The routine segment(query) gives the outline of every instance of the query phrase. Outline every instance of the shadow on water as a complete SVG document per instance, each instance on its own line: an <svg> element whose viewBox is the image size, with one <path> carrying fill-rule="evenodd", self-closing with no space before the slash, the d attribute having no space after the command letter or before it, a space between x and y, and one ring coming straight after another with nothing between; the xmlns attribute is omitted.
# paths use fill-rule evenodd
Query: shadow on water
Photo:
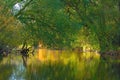
<svg viewBox="0 0 120 80"><path fill-rule="evenodd" d="M120 80L120 62L107 62L109 61L106 62L102 60L101 60L98 67L96 71L96 73L94 77L94 80L97 80L95 79L100 80Z"/></svg>
<svg viewBox="0 0 120 80"><path fill-rule="evenodd" d="M9 78L12 73L12 66L8 64L7 65L5 64L0 64L0 80L9 80Z"/></svg>

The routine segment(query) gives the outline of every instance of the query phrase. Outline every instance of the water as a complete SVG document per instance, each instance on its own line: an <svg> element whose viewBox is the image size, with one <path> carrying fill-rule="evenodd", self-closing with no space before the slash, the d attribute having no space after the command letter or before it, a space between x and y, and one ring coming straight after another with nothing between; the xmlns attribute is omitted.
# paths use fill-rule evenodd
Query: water
<svg viewBox="0 0 120 80"><path fill-rule="evenodd" d="M23 64L21 63L17 65L16 65L14 70L13 68L13 71L9 79L10 80L25 80L24 76L25 70L25 68Z"/></svg>
<svg viewBox="0 0 120 80"><path fill-rule="evenodd" d="M99 55L95 54L97 53L92 53L92 55L87 53L87 54L85 53L79 56L78 55L78 54L73 53L69 54L65 52L61 54L58 54L58 50L57 53L53 50L51 54L50 51L46 51L47 53L47 54L42 57L41 54L40 55L38 54L34 56L32 56L28 59L27 66L24 66L22 59L23 58L19 55L17 56L15 55L9 56L3 59L0 64L0 80L120 80L120 61L109 61L101 60L99 56ZM38 59L41 58L43 59ZM54 54L53 53L54 51ZM53 59L54 58L56 59Z"/></svg>

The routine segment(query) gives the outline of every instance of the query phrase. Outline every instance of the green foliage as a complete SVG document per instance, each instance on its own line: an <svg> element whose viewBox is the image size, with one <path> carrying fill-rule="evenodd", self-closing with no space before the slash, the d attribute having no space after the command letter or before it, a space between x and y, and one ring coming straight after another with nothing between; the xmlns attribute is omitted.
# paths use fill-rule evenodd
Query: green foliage
<svg viewBox="0 0 120 80"><path fill-rule="evenodd" d="M14 45L13 44L14 39L17 44L27 40L28 43L33 44L37 44L41 41L44 46L44 47L57 48L67 48L74 47L79 44L79 46L83 45L82 42L86 42L91 45L95 45L100 46L101 51L105 51L107 50L114 49L120 46L119 36L120 38L119 30L120 32L119 24L120 26L119 17L119 12L120 14L119 7L119 0L114 0L108 1L98 0L92 1L94 0L28 0L25 2L22 1L25 4L22 9L18 12L17 16L13 16L10 14L13 6L17 3L21 3L21 1L17 0L16 1L12 0L9 3L8 0L3 0L5 1L0 1L1 3L0 4L3 4L0 9L2 9L1 13L0 14L1 15L0 20L2 20L0 24L1 24L0 33L1 36L0 41L6 44ZM83 32L81 27L85 27L84 32ZM12 26L12 27L2 27L3 26ZM9 23L1 23L4 22L4 21ZM18 28L13 27L13 26L17 26L17 27ZM19 29L18 25L19 26L21 26ZM3 13L8 13L6 14ZM11 30L8 29L13 29ZM18 33L16 34L13 33Z"/></svg>
<svg viewBox="0 0 120 80"><path fill-rule="evenodd" d="M102 0L100 1L100 0L93 1L93 0L75 0L73 1L73 0L62 0L64 3L67 9L66 9L67 11L72 17L75 17L78 16L79 17L79 22L83 23L84 25L87 26L86 33L87 33L87 29L89 30L90 29L90 31L92 31L92 33L94 33L96 36L95 36L97 39L96 40L98 40L97 42L100 44L101 51L106 51L106 50L113 49L115 46L120 46L120 43L119 42L117 42L117 44L116 44L116 41L114 41L114 39L117 39L117 41L118 41L118 36L117 35L119 35L118 31L119 31L118 23L119 24L119 17L120 17L118 14L119 14L119 6L118 6L119 0L111 0L111 1L108 1L108 0L105 1ZM115 35L111 36L112 33L114 33ZM74 15L74 14L77 14L77 15ZM113 36L114 36L114 39L113 39ZM88 35L89 36L92 34ZM92 41L94 43L94 41ZM68 11L68 10L70 10ZM73 13L75 13L73 14ZM74 11L74 12L73 12ZM116 30L115 29L116 29ZM114 31L115 30L115 31Z"/></svg>
<svg viewBox="0 0 120 80"><path fill-rule="evenodd" d="M22 26L18 23L20 22L18 21L12 16L9 8L7 7L4 6L6 5L0 5L0 12L1 10L0 15L0 26L1 24L0 29L0 47L3 46L9 46L13 47L14 46L18 46L19 44L19 43L20 37L19 39L20 34L18 30L20 30L20 26ZM1 1L0 3L2 3Z"/></svg>
<svg viewBox="0 0 120 80"><path fill-rule="evenodd" d="M74 21L69 19L69 17L65 12L64 14L64 9L62 3L58 0L53 1L45 0L46 1L38 0L35 1L33 1L31 5L29 5L25 11L20 15L19 20L26 25L24 29L28 31L30 35L35 36L36 41L41 41L44 46L54 48L58 48L71 47L71 43L72 43L74 39L73 40L74 34L78 31L80 26L76 24L78 24L78 23ZM38 13L39 11L39 15Z"/></svg>

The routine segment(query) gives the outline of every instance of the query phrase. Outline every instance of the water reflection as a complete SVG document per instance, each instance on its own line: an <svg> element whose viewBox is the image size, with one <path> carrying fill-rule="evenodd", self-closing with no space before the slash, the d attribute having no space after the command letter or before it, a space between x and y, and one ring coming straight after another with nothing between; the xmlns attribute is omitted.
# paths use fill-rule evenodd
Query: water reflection
<svg viewBox="0 0 120 80"><path fill-rule="evenodd" d="M105 62L101 60L100 64L99 65L95 76L100 78L97 80L120 80L120 62L107 62L109 61ZM99 77L100 76L102 77Z"/></svg>
<svg viewBox="0 0 120 80"><path fill-rule="evenodd" d="M16 55L9 56L3 59L0 64L0 80L120 80L120 62L118 61L108 61L100 60L98 54L94 53L84 53L79 56L76 54L72 52L64 52L63 50L63 53L59 54L59 52L51 51L53 52L43 50L45 54L45 53L46 51L48 55L43 55L45 56L43 58L41 55L37 54L33 57L32 55L27 61L28 65L27 67L24 66L22 58L20 55L16 56ZM42 60L40 59L38 59L42 57ZM53 59L53 58L57 58L55 59ZM51 61L51 57L52 59Z"/></svg>
<svg viewBox="0 0 120 80"><path fill-rule="evenodd" d="M0 76L0 80L26 80L24 79L25 75L25 68L23 64L21 56L17 56L12 54L13 55L9 55L8 57L3 58L3 59L0 64L0 72L1 72Z"/></svg>
<svg viewBox="0 0 120 80"><path fill-rule="evenodd" d="M25 68L23 64L21 63L17 65L16 64L15 68L14 68L12 73L9 79L10 80L25 80L24 76L25 78Z"/></svg>
<svg viewBox="0 0 120 80"><path fill-rule="evenodd" d="M12 66L8 64L4 65L5 64L0 64L0 80L8 80L12 72Z"/></svg>

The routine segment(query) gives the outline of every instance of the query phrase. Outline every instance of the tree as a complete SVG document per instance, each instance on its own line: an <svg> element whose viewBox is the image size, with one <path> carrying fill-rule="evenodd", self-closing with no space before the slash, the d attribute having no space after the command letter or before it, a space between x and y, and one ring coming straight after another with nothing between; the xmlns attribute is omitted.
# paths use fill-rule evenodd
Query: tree
<svg viewBox="0 0 120 80"><path fill-rule="evenodd" d="M111 49L112 49L116 46L120 46L118 38L119 34L118 31L120 31L118 25L116 24L119 24L119 16L120 18L119 13L118 4L119 0L114 0L108 1L98 0L94 1L90 0L61 0L66 6L66 12L70 14L71 18L74 17L76 18L79 17L79 22L83 23L85 28L86 27L89 31L89 28L91 32L95 34L99 43L101 51L105 51ZM114 42L114 38L118 39ZM113 34L115 35L110 35Z"/></svg>
<svg viewBox="0 0 120 80"><path fill-rule="evenodd" d="M21 23L25 25L24 30L26 30L27 33L28 31L29 36L34 37L34 40L32 41L36 41L38 43L40 40L44 46L49 47L58 48L71 47L71 44L74 40L74 34L78 32L76 31L79 30L80 26L77 22L71 19L69 19L69 16L65 13L64 12L64 7L62 3L61 4L60 0L56 0L52 1L46 0L45 1L39 0L33 1L31 0L31 4L28 5L27 3L25 6L25 8L21 9L23 11L20 11L19 16L20 17L17 17L21 22ZM30 3L29 1L28 3ZM18 14L16 15L18 16Z"/></svg>
<svg viewBox="0 0 120 80"><path fill-rule="evenodd" d="M120 23L119 22L120 17L119 14L120 13L119 8L119 0L113 0L109 1L97 0L96 1L90 0L51 0L53 1L47 0L34 0L36 1L31 0L21 1L20 4L22 6L18 12L14 16L16 19L20 21L20 24L22 24L22 30L20 31L18 31L22 33L21 39L22 37L22 41L24 41L29 40L27 41L33 44L38 44L38 42L40 42L46 47L60 48L71 47L75 44L76 41L81 42L79 38L79 31L84 33L85 38L82 40L86 41L92 45L98 43L100 47L101 51L104 51L119 47L120 45L119 39L120 33L119 35L120 28L118 27ZM17 3L17 2L13 0L9 3L6 2L9 0L4 0L6 1L3 1L7 6L8 7L12 8L15 3ZM81 29L81 26L84 27L82 28ZM85 31L82 31L82 30L83 29Z"/></svg>
<svg viewBox="0 0 120 80"><path fill-rule="evenodd" d="M21 39L22 41L22 36L21 32L22 30L22 26L20 22L14 17L13 16L11 13L11 9L7 6L6 5L5 1L0 1L0 5L1 3L0 8L0 12L1 10L0 15L0 26L1 24L0 29L0 53L2 53L4 51L9 51L7 50L11 49L15 47L17 47L22 43Z"/></svg>

